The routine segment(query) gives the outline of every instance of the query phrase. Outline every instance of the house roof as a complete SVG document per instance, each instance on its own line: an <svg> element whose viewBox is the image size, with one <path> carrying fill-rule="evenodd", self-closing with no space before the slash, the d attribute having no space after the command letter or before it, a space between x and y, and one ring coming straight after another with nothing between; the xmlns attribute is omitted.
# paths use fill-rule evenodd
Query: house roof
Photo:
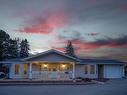
<svg viewBox="0 0 127 95"><path fill-rule="evenodd" d="M97 59L99 58L94 59L90 58L91 59L81 59L80 63L82 64L86 64L90 63L93 64L91 63L98 64L126 64L126 62L118 61L120 60L107 59Z"/></svg>
<svg viewBox="0 0 127 95"><path fill-rule="evenodd" d="M107 59L105 58L106 59L102 58L104 59L100 58L102 59L94 58L82 59L73 57L65 54L65 53L62 52L54 49L52 49L47 51L31 56L26 58L20 59L22 58L18 58L5 61L0 61L0 63L20 63L32 60L33 59L39 57L43 55L50 54L51 53L60 55L67 58L75 61L79 63L77 64L127 64L127 62L118 61L118 60Z"/></svg>
<svg viewBox="0 0 127 95"><path fill-rule="evenodd" d="M31 59L44 55L52 53L54 53L65 57L75 61L80 61L80 59L67 55L64 53L60 51L53 49L48 50L46 51L35 55L22 59L22 61L29 61Z"/></svg>

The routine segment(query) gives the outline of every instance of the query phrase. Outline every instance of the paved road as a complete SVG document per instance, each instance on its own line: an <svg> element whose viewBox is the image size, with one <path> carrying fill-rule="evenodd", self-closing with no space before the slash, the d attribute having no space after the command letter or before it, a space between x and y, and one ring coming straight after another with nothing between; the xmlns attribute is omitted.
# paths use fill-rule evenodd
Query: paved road
<svg viewBox="0 0 127 95"><path fill-rule="evenodd" d="M43 86L45 85L41 86L0 86L0 95L127 95L127 79L118 79L116 80L111 80L106 83L102 85L98 84L86 85L74 85L76 86L72 85L51 85Z"/></svg>

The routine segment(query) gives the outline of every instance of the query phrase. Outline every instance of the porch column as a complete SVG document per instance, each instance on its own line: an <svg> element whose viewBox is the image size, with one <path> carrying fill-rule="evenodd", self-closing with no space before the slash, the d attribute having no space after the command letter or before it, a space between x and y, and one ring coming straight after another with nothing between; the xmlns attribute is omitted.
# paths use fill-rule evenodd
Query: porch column
<svg viewBox="0 0 127 95"><path fill-rule="evenodd" d="M75 76L75 63L71 64L73 65L73 70L72 77L74 80Z"/></svg>
<svg viewBox="0 0 127 95"><path fill-rule="evenodd" d="M122 66L123 71L122 72L123 76L121 77L125 77L125 65Z"/></svg>
<svg viewBox="0 0 127 95"><path fill-rule="evenodd" d="M91 78L90 70L91 72L90 68L90 65L88 65L88 76L86 77Z"/></svg>
<svg viewBox="0 0 127 95"><path fill-rule="evenodd" d="M95 78L97 78L98 74L97 68L97 64L93 65L95 66L95 70L94 73L95 71L94 75L95 73Z"/></svg>
<svg viewBox="0 0 127 95"><path fill-rule="evenodd" d="M29 79L32 79L32 63L30 63L29 66Z"/></svg>

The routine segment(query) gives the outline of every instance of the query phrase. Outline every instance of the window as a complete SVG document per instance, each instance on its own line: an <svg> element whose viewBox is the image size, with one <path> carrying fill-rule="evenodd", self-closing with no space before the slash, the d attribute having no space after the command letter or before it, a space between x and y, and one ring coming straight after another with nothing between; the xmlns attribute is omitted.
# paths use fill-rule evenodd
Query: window
<svg viewBox="0 0 127 95"><path fill-rule="evenodd" d="M15 64L15 74L20 74L20 64Z"/></svg>
<svg viewBox="0 0 127 95"><path fill-rule="evenodd" d="M90 65L90 74L94 74L95 72L95 66L94 65Z"/></svg>
<svg viewBox="0 0 127 95"><path fill-rule="evenodd" d="M28 66L27 64L24 64L24 74L27 74L27 70Z"/></svg>
<svg viewBox="0 0 127 95"><path fill-rule="evenodd" d="M85 65L85 74L88 74L88 65Z"/></svg>

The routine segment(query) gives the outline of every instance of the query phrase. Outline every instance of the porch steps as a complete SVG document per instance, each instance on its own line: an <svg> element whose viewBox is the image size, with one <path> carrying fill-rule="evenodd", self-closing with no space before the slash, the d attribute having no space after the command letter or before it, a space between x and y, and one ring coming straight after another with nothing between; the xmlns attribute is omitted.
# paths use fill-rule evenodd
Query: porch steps
<svg viewBox="0 0 127 95"><path fill-rule="evenodd" d="M79 82L67 81L68 80L64 81L53 81L55 80L51 81L43 81L45 80L41 81L29 80L20 81L22 80L18 81L20 80L0 80L0 86L9 86L22 85L27 85L25 86L29 85L27 86L34 85L82 85L95 84L94 82L82 82L84 81Z"/></svg>

